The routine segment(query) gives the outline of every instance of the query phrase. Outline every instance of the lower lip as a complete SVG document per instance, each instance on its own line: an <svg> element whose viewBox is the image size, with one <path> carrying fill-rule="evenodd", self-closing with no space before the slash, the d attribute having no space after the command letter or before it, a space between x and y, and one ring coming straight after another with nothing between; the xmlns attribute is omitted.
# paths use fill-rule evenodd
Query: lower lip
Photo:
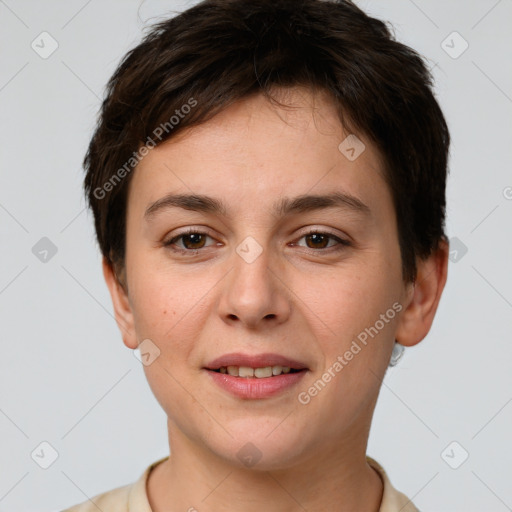
<svg viewBox="0 0 512 512"><path fill-rule="evenodd" d="M206 370L216 384L223 389L240 398L249 399L259 399L266 398L277 395L281 392L290 388L298 383L303 377L307 370L303 370L295 373L282 374L277 376L263 378L237 377L228 374L224 374L210 370Z"/></svg>

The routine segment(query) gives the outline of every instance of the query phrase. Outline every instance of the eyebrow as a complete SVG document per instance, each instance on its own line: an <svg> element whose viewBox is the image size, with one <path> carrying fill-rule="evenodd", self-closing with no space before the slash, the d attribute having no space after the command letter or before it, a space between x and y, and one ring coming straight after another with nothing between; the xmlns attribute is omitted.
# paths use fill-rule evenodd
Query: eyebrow
<svg viewBox="0 0 512 512"><path fill-rule="evenodd" d="M367 216L371 216L371 209L358 198L348 193L336 192L326 195L301 195L293 198L285 197L275 203L273 209L274 215L283 216L329 208L343 208ZM222 215L229 218L228 210L225 204L220 200L210 196L194 194L169 194L148 205L143 217L149 221L158 213L173 208L180 208L191 211Z"/></svg>

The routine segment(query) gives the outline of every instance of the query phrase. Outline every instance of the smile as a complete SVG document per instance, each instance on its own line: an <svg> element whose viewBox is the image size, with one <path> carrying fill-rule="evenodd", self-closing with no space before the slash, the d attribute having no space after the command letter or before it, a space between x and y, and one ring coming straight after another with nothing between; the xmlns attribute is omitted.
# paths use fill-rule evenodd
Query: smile
<svg viewBox="0 0 512 512"><path fill-rule="evenodd" d="M294 373L301 371L285 366L281 366L279 365L254 368L246 366L235 366L231 365L226 367L221 367L216 370L212 370L224 374L228 374L237 377L249 378L253 377L260 378L266 378L276 376L283 374Z"/></svg>
<svg viewBox="0 0 512 512"><path fill-rule="evenodd" d="M217 370L207 369L206 372L217 386L225 392L234 397L247 400L263 399L272 397L291 389L299 383L308 371L307 369L292 369L288 367L279 367L275 366L259 368L229 366L227 367L222 367ZM274 368L281 373L273 375ZM259 369L265 372L263 377ZM233 375L229 373L230 371L238 375ZM269 367L272 373L270 375ZM257 372L260 376L255 375ZM287 373L283 372L287 369Z"/></svg>

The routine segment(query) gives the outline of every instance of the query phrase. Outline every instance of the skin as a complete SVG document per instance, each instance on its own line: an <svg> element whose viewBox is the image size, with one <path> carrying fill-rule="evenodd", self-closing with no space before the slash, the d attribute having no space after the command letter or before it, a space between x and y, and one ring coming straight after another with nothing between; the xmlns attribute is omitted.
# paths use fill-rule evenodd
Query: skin
<svg viewBox="0 0 512 512"><path fill-rule="evenodd" d="M407 347L419 343L429 332L446 280L448 252L446 242L426 260L418 260L418 277L415 284L403 282L395 214L389 189L383 181L381 155L363 135L358 135L367 147L357 159L351 162L337 148L347 135L326 95L296 88L281 91L280 100L296 108L275 108L260 94L240 101L204 124L190 128L150 151L137 167L129 190L126 244L126 291L104 259L103 269L125 345L133 350L148 337L161 351L153 363L143 367L151 388L167 415L171 457L151 471L147 487L150 504L155 512L197 510L201 512L246 511L378 511L382 496L382 481L365 459L371 419L395 339ZM282 354L303 362L309 369L298 385L274 397L256 400L236 398L214 384L203 367L212 359L230 352ZM371 209L368 217L349 209L331 208L280 217L272 213L271 206L282 197L337 192L352 193ZM374 324L396 301L403 307L306 406L297 399L346 351L358 334ZM146 207L170 192L205 194L225 201L229 217L174 208L159 212L149 223L143 218ZM235 248L249 235L262 247L262 253L250 264L240 257ZM180 238L174 245L190 253L178 254L162 244L189 227L209 236L200 241ZM255 444L262 456L256 466L245 467L236 454L247 442ZM308 228L351 241L351 246L338 245L336 239L314 240L306 236Z"/></svg>

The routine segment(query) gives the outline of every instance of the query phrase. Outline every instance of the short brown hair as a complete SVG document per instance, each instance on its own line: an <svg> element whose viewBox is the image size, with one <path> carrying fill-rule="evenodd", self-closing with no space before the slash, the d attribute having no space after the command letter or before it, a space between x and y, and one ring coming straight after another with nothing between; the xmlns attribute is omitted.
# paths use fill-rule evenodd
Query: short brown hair
<svg viewBox="0 0 512 512"><path fill-rule="evenodd" d="M158 140L159 144L183 129L205 122L236 101L262 92L270 99L273 88L302 86L327 92L337 109L343 126L353 133L368 137L382 154L385 165L384 174L392 195L396 214L404 281L415 281L417 272L415 257L428 257L445 236L445 189L450 138L446 121L432 91L433 79L422 57L411 48L396 41L385 23L366 14L349 0L206 0L176 16L152 26L141 43L126 55L109 81L96 128L84 160L85 171L84 190L94 215L97 238L102 253L120 276L124 271L127 192L139 155L137 150L151 139L158 127L166 128Z"/></svg>

